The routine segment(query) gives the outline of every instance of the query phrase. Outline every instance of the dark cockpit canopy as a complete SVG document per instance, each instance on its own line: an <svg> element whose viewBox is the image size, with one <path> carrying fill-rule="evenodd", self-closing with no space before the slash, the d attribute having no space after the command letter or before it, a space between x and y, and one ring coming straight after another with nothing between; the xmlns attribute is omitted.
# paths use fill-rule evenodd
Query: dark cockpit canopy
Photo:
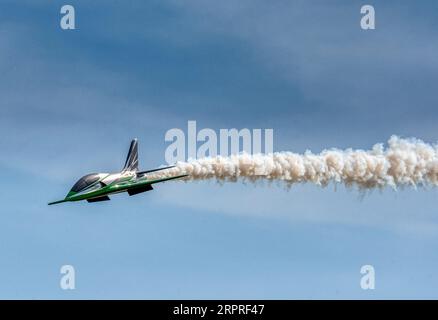
<svg viewBox="0 0 438 320"><path fill-rule="evenodd" d="M82 191L82 190L98 181L100 178L99 174L97 173L92 173L84 176L75 183L71 190L71 191L76 192Z"/></svg>

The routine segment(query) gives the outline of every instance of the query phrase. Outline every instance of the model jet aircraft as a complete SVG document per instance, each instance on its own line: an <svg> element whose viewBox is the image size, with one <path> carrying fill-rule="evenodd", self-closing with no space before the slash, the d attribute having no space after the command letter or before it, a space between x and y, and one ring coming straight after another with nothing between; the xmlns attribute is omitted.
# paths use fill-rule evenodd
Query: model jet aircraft
<svg viewBox="0 0 438 320"><path fill-rule="evenodd" d="M109 195L126 191L131 196L148 191L153 190L152 184L184 177L188 175L181 175L159 179L150 180L146 174L175 167L171 166L144 171L138 171L138 143L136 138L131 143L125 164L123 170L118 173L93 173L86 175L78 180L63 200L55 201L47 204L51 205L71 201L87 200L89 202L97 202L110 200Z"/></svg>

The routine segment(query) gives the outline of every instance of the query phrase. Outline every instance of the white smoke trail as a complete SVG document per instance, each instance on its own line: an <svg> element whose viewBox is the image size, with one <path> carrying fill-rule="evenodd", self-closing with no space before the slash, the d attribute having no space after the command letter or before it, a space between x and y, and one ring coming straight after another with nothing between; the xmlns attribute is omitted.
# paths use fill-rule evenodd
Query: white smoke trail
<svg viewBox="0 0 438 320"><path fill-rule="evenodd" d="M303 154L298 154L290 152L278 152L271 154L259 154L253 155L245 154L233 155L229 157L210 157L184 162L178 162L175 168L167 170L154 174L153 178L159 178L177 175L188 174L187 180L194 180L215 179L221 181L235 181L241 178L255 182L259 180L282 181L289 185L296 183L309 182L319 185L324 186L331 182L338 183L343 183L348 186L357 186L363 189L389 186L396 188L400 186L438 186L438 146L428 144L416 139L402 139L393 135L388 142L388 147L384 148L383 144L376 144L370 151L348 149L344 150L333 149L325 150L318 154L314 154L308 151Z"/></svg>

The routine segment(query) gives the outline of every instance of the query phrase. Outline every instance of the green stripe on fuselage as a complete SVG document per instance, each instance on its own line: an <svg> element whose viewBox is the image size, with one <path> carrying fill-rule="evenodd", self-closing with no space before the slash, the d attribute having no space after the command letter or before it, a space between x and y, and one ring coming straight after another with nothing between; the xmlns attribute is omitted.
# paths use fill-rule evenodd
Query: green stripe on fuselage
<svg viewBox="0 0 438 320"><path fill-rule="evenodd" d="M118 179L114 181L108 185L93 191L81 194L73 193L75 194L70 194L66 197L66 201L77 201L90 199L121 192L123 192L131 188L136 186L148 184L148 181L143 179L136 180L134 176L123 177ZM94 184L88 188L92 188L95 184Z"/></svg>
<svg viewBox="0 0 438 320"><path fill-rule="evenodd" d="M142 178L136 179L136 176L131 176L123 177L114 181L108 185L102 187L93 191L87 192L84 189L84 193L70 191L67 195L65 199L49 203L49 205L56 204L64 202L73 201L78 201L90 199L126 191L129 189L143 186L170 180L181 178L188 175L180 175L178 176L170 177L152 180L148 180L146 177ZM104 178L102 179L87 188L93 188L97 184L101 183Z"/></svg>

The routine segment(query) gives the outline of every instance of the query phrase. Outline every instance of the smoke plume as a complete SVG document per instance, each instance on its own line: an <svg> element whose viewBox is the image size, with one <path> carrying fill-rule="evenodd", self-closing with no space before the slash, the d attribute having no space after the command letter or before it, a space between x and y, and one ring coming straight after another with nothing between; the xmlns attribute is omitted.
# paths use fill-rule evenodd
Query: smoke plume
<svg viewBox="0 0 438 320"><path fill-rule="evenodd" d="M416 139L404 139L394 136L389 139L386 149L383 144L377 144L369 151L346 149L347 150L331 149L325 150L318 154L307 151L303 154L299 154L291 152L278 152L271 154L240 154L227 157L210 157L182 162L178 162L174 168L154 174L152 178L159 178L187 174L186 180L199 180L214 179L220 181L236 181L240 179L255 182L260 180L281 181L289 185L297 183L313 183L317 185L324 186L330 183L342 183L348 186L356 186L362 189L379 188L387 186L395 188L402 186L438 186L438 146L428 144Z"/></svg>

